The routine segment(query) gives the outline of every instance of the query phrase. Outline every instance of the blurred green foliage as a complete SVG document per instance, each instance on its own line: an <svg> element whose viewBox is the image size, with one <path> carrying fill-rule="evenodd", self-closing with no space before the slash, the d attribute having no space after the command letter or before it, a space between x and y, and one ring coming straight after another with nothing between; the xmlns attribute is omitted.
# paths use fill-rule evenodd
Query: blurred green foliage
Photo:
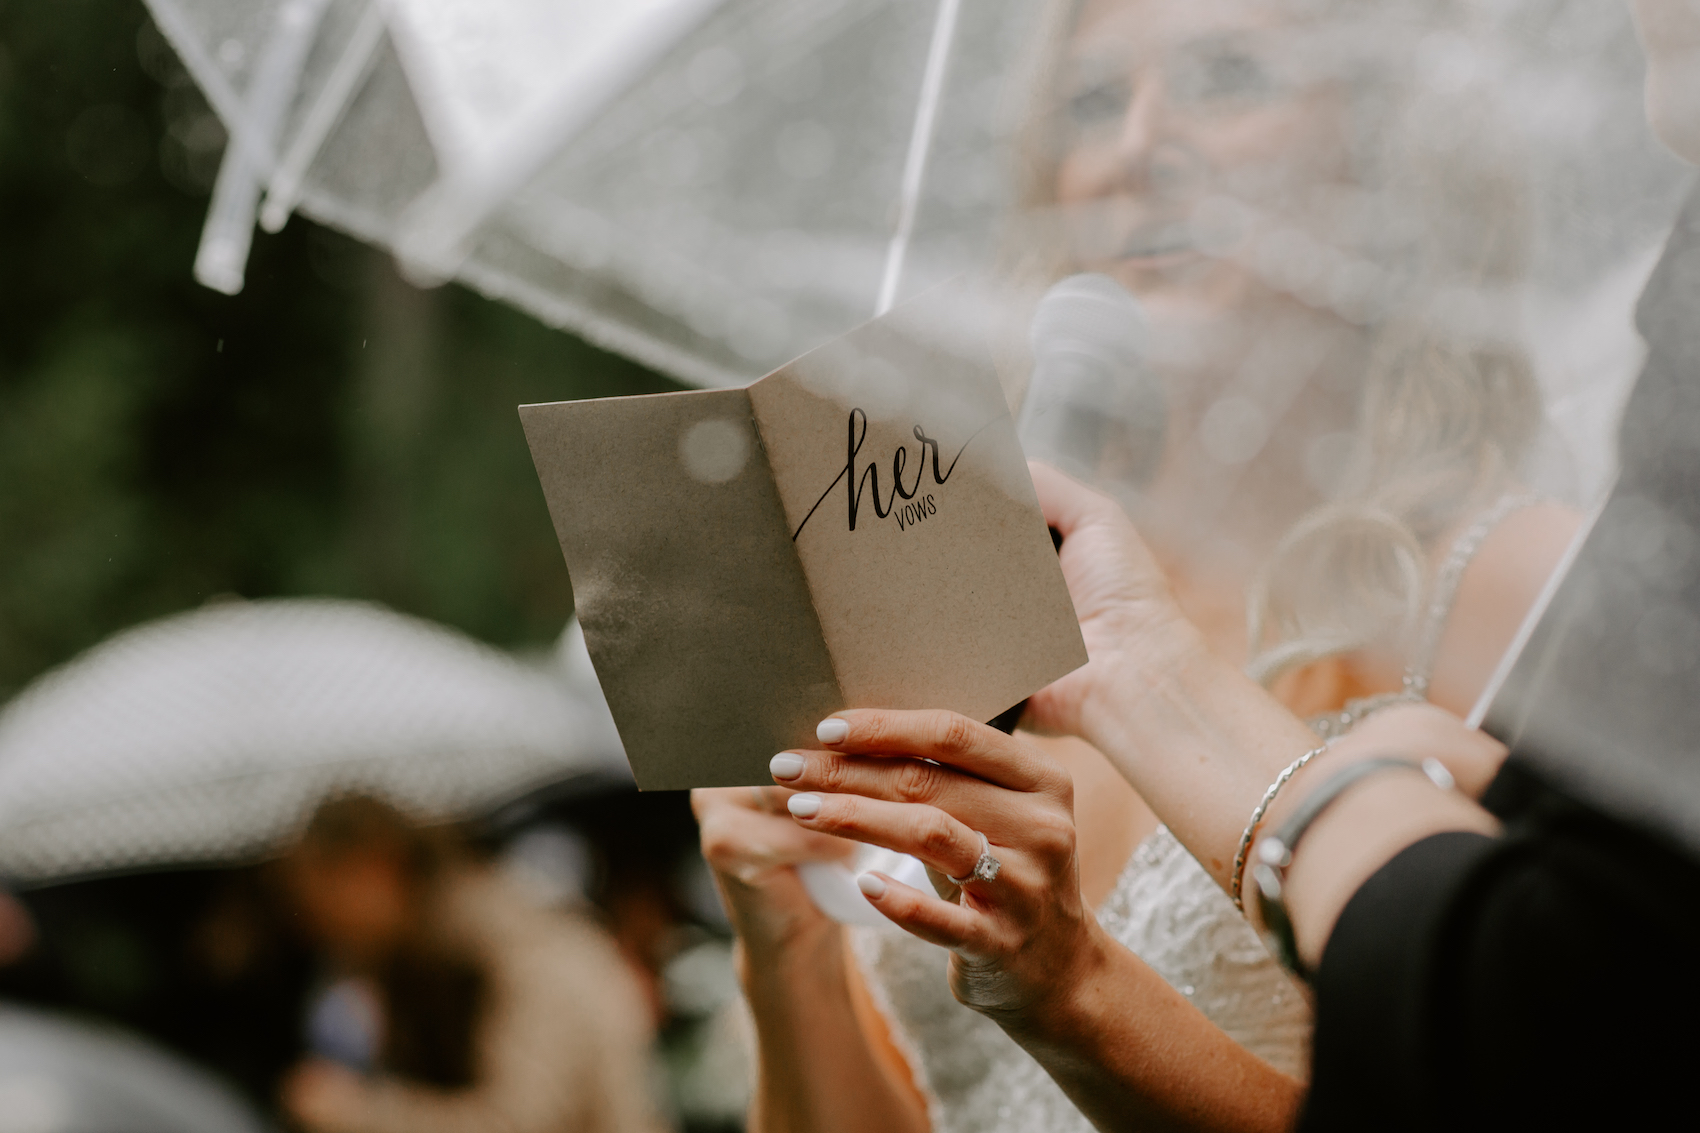
<svg viewBox="0 0 1700 1133"><path fill-rule="evenodd" d="M524 402L671 389L666 379L457 287L420 292L398 279L387 257L296 217L278 236L257 235L244 292L232 299L198 287L190 273L223 133L135 0L0 0L0 697L118 629L222 596L325 594L374 599L510 646L545 642L558 633L572 605L568 583L514 408Z"/></svg>

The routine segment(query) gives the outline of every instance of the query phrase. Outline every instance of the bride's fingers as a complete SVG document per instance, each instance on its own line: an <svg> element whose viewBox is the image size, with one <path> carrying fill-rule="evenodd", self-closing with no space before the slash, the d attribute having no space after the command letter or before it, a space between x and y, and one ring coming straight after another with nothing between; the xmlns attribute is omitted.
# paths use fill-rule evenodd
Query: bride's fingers
<svg viewBox="0 0 1700 1133"><path fill-rule="evenodd" d="M980 913L903 884L881 873L864 873L858 879L858 886L871 905L900 927L928 942L948 949L972 951L981 936Z"/></svg>
<svg viewBox="0 0 1700 1133"><path fill-rule="evenodd" d="M1054 527L1066 539L1077 528L1119 513L1119 504L1043 462L1029 461L1029 468L1041 509L1049 526Z"/></svg>
<svg viewBox="0 0 1700 1133"><path fill-rule="evenodd" d="M784 813L784 798L788 791L782 787L734 787L730 788L697 788L690 791L690 801L693 813L700 820L708 813L727 808L762 811L772 814Z"/></svg>
<svg viewBox="0 0 1700 1133"><path fill-rule="evenodd" d="M762 814L747 806L732 803L699 809L702 853L714 868L749 880L771 869L814 861L842 861L854 855L854 843L797 824L787 813Z"/></svg>
<svg viewBox="0 0 1700 1133"><path fill-rule="evenodd" d="M804 792L788 799L789 812L807 828L912 855L949 878L969 876L987 847L980 834L944 811L930 806L885 802L852 795L825 795ZM970 880L968 887L980 884Z"/></svg>
<svg viewBox="0 0 1700 1133"><path fill-rule="evenodd" d="M953 712L938 710L901 711L878 709L852 709L837 713L817 727L817 737L833 751L847 754L898 755L929 759L1009 789L1030 792L1057 792L1071 785L1070 777L1049 759L1012 736Z"/></svg>
<svg viewBox="0 0 1700 1133"><path fill-rule="evenodd" d="M1006 829L1020 817L1011 813L1025 796L937 763L920 759L848 755L805 751L780 753L770 762L770 772L789 789L834 794L851 794L892 802L925 804L937 807L980 829Z"/></svg>

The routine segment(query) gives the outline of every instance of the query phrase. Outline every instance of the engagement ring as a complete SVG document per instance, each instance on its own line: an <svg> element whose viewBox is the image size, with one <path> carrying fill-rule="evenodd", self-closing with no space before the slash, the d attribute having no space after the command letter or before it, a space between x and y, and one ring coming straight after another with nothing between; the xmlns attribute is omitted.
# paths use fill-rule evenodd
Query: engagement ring
<svg viewBox="0 0 1700 1133"><path fill-rule="evenodd" d="M961 878L946 876L948 880L959 888L974 880L989 882L996 879L1001 869L1001 862L990 853L989 841L984 833L978 832L982 846L981 853L969 874Z"/></svg>

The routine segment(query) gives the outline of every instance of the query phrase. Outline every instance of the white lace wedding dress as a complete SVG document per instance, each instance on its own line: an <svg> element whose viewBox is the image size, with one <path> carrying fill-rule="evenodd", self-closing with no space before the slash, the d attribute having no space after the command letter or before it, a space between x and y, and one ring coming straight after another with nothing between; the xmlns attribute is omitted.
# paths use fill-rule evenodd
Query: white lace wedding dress
<svg viewBox="0 0 1700 1133"><path fill-rule="evenodd" d="M1223 892L1166 828L1160 827L1137 847L1097 915L1101 924L1240 1043L1281 1070L1299 1076L1306 1074L1311 1017L1307 1001ZM853 945L876 1000L894 1024L894 1033L929 1101L933 1133L1088 1133L1093 1128L1042 1068L994 1023L953 999L946 978L947 952L893 927L851 929Z"/></svg>

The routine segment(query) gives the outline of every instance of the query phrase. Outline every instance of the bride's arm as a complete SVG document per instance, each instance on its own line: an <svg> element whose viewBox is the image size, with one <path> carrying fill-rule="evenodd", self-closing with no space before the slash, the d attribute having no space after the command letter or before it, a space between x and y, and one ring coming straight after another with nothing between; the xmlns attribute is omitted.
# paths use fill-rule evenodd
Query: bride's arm
<svg viewBox="0 0 1700 1133"><path fill-rule="evenodd" d="M701 824L704 855L713 868L738 938L738 972L752 1011L758 1043L756 1088L749 1120L751 1133L927 1133L926 1104L862 980L842 928L816 910L792 867L798 862L843 857L844 842L800 829L787 816L759 810L749 790L693 791L693 804Z"/></svg>
<svg viewBox="0 0 1700 1133"><path fill-rule="evenodd" d="M857 710L838 713L830 751L806 751L776 769L790 786L808 789L787 803L801 825L910 853L947 878L968 876L987 845L1001 865L992 878L967 881L958 904L876 875L863 875L863 891L877 909L910 932L952 950L950 981L957 999L994 1019L1042 1064L1088 1117L1102 1129L1280 1130L1290 1127L1301 1093L1299 1084L1249 1053L1101 927L1081 898L1072 810L1073 781L1064 769L1025 742L950 713Z"/></svg>
<svg viewBox="0 0 1700 1133"><path fill-rule="evenodd" d="M1100 933L1075 978L1056 984L1056 995L1040 1000L1021 1015L1002 1021L1006 1031L1044 1067L1086 1116L1101 1130L1140 1129L1287 1130L1293 1127L1303 1095L1301 1084L1249 1053L1135 955Z"/></svg>
<svg viewBox="0 0 1700 1133"><path fill-rule="evenodd" d="M1234 856L1246 821L1278 773L1319 742L1308 727L1240 670L1216 655L1178 609L1158 568L1119 506L1043 465L1033 465L1033 476L1048 521L1064 535L1060 555L1091 661L1033 697L1024 723L1038 730L1079 735L1103 752L1177 837L1224 888L1229 888ZM1496 765L1503 752L1491 739L1455 728L1424 751L1452 767L1460 782L1480 780L1484 764ZM1397 741L1401 729L1367 729L1297 774L1278 802L1298 798L1320 777L1374 737ZM1388 722L1411 718L1395 712Z"/></svg>
<svg viewBox="0 0 1700 1133"><path fill-rule="evenodd" d="M1282 770L1317 743L1314 734L1264 690L1208 649L1199 633L1181 616L1159 571L1118 505L1042 465L1032 469L1047 520L1063 534L1061 561L1088 646L1090 663L1032 698L1027 724L1084 737L1106 755L1216 880L1230 890L1234 855L1253 809ZM1454 830L1490 834L1498 828L1492 816L1457 793L1436 791L1417 777L1395 776L1360 787L1320 819L1289 870L1286 901L1302 956L1315 965L1341 912L1357 888L1398 852L1430 835ZM1292 778L1272 802L1262 829L1273 830L1317 785L1349 762L1392 753L1413 761L1432 757L1448 767L1461 787L1479 789L1504 758L1504 746L1432 705L1407 705L1377 713ZM1540 575L1523 563L1522 576Z"/></svg>

